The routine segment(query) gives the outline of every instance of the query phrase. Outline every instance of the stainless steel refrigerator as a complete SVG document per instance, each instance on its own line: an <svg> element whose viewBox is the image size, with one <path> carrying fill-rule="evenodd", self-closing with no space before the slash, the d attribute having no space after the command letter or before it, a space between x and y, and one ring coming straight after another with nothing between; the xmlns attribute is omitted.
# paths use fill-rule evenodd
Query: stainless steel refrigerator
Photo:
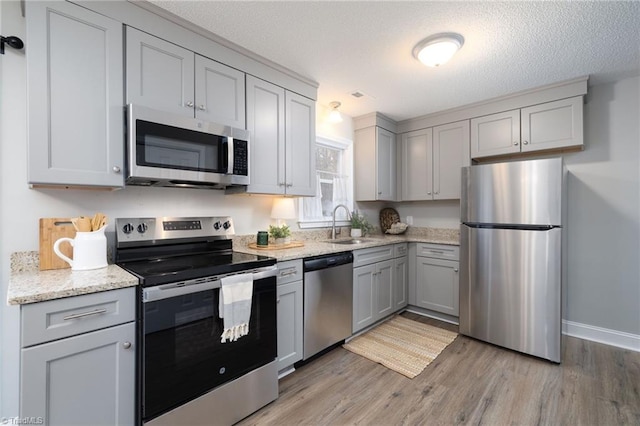
<svg viewBox="0 0 640 426"><path fill-rule="evenodd" d="M460 333L494 344L559 363L561 359L561 293L563 269L562 254L565 195L565 169L561 158L532 160L468 166L462 169L460 260Z"/></svg>

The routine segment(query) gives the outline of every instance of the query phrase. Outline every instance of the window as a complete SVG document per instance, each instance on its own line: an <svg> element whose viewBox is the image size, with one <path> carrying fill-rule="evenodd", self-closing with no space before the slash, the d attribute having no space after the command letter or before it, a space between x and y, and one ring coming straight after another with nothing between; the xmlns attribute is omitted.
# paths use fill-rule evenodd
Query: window
<svg viewBox="0 0 640 426"><path fill-rule="evenodd" d="M338 140L318 137L315 144L316 182L316 196L300 198L300 228L322 227L331 226L333 210L337 205L342 204L346 205L349 211L353 211L353 183L352 176L353 164L352 141ZM339 209L336 213L336 218L342 226L347 224L347 215L344 209Z"/></svg>

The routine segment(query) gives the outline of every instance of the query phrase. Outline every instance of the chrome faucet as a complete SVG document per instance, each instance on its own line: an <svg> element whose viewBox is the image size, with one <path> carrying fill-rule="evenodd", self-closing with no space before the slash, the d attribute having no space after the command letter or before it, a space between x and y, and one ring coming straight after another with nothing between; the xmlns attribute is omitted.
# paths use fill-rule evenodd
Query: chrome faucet
<svg viewBox="0 0 640 426"><path fill-rule="evenodd" d="M347 213L347 217L349 221L350 219L350 214L349 210L347 206L343 204L339 204L334 208L332 218L332 224L331 239L335 239L336 237L335 220L336 222L336 213L337 209L341 207L345 209Z"/></svg>

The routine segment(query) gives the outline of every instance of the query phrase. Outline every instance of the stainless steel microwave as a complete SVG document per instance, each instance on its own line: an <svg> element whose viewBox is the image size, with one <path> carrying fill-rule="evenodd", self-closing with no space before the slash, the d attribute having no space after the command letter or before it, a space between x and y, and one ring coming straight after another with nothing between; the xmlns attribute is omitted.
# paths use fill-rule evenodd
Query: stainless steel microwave
<svg viewBox="0 0 640 426"><path fill-rule="evenodd" d="M127 164L126 183L134 185L183 187L211 189L221 189L230 186L250 184L249 167L249 131L156 110L136 105L128 104L127 109Z"/></svg>

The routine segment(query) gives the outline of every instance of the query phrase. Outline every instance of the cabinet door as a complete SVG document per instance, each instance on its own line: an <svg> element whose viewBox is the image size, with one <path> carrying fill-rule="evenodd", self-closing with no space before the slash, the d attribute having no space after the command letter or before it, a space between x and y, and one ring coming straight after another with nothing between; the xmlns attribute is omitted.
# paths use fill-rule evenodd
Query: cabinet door
<svg viewBox="0 0 640 426"><path fill-rule="evenodd" d="M277 286L277 325L278 369L279 371L294 364L296 362L302 359L303 353L303 287L302 280Z"/></svg>
<svg viewBox="0 0 640 426"><path fill-rule="evenodd" d="M394 311L394 303L393 272L394 264L393 260L376 263L376 275L377 301L376 321L389 315Z"/></svg>
<svg viewBox="0 0 640 426"><path fill-rule="evenodd" d="M245 114L245 74L235 69L196 54L195 59L195 96L196 118L237 128L244 129L246 125Z"/></svg>
<svg viewBox="0 0 640 426"><path fill-rule="evenodd" d="M287 195L308 196L316 196L315 147L315 101L288 91L286 91L285 96L286 102L285 106L286 114L286 154L285 161L286 191Z"/></svg>
<svg viewBox="0 0 640 426"><path fill-rule="evenodd" d="M377 196L376 181L376 169L374 166L376 163L376 127L368 127L356 131L354 137L354 174L355 178L354 187L354 196L356 201L375 201Z"/></svg>
<svg viewBox="0 0 640 426"><path fill-rule="evenodd" d="M353 269L353 331L354 333L372 324L376 321L376 307L377 297L375 283L376 275L376 264L364 266Z"/></svg>
<svg viewBox="0 0 640 426"><path fill-rule="evenodd" d="M431 258L417 257L416 286L417 305L424 308L454 316L458 316L459 312L459 285L458 262Z"/></svg>
<svg viewBox="0 0 640 426"><path fill-rule="evenodd" d="M520 110L514 110L472 119L471 122L471 158L475 158L507 154L520 152Z"/></svg>
<svg viewBox="0 0 640 426"><path fill-rule="evenodd" d="M396 201L396 154L395 135L387 130L377 127L376 132L376 200Z"/></svg>
<svg viewBox="0 0 640 426"><path fill-rule="evenodd" d="M49 426L86 425L132 425L135 420L135 349L133 344L135 337L135 326L133 322L27 348L21 351L20 417L42 417Z"/></svg>
<svg viewBox="0 0 640 426"><path fill-rule="evenodd" d="M126 84L127 102L191 117L194 117L194 53L181 47L127 26L126 31Z"/></svg>
<svg viewBox="0 0 640 426"><path fill-rule="evenodd" d="M408 260L406 256L394 259L394 264L392 280L393 304L393 311L397 311L407 306L408 302L407 291L408 293Z"/></svg>
<svg viewBox="0 0 640 426"><path fill-rule="evenodd" d="M465 120L459 122L438 126L433 128L433 199L459 199L461 187L461 167L470 165L470 151L469 153L470 135L469 120Z"/></svg>
<svg viewBox="0 0 640 426"><path fill-rule="evenodd" d="M67 2L27 2L27 63L28 97L28 179L30 184L50 184L117 187L124 186L123 170L124 166L123 62L122 25L118 22Z"/></svg>
<svg viewBox="0 0 640 426"><path fill-rule="evenodd" d="M246 78L247 114L247 130L251 131L250 152L250 175L251 185L247 186L247 193L285 194L285 90L272 84L249 75Z"/></svg>
<svg viewBox="0 0 640 426"><path fill-rule="evenodd" d="M402 157L401 166L402 180L402 201L419 200L431 200L433 183L432 178L432 148L433 144L432 137L432 128L405 133L401 139L402 149Z"/></svg>
<svg viewBox="0 0 640 426"><path fill-rule="evenodd" d="M522 130L522 152L552 149L583 145L583 102L581 96L524 108L521 110Z"/></svg>

